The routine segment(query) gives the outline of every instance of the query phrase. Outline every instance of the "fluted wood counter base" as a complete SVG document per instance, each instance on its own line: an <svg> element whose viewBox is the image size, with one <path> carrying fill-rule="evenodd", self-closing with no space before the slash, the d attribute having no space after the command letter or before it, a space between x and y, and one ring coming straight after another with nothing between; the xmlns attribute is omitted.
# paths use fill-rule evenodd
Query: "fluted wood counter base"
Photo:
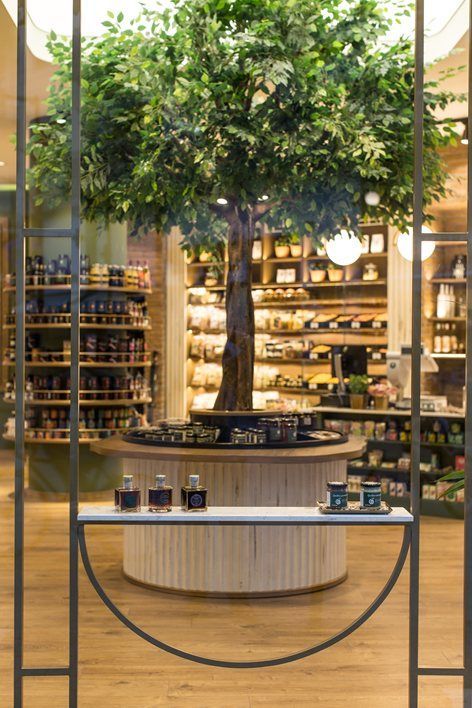
<svg viewBox="0 0 472 708"><path fill-rule="evenodd" d="M144 525L125 527L124 532L124 575L134 582L164 590L192 594L222 596L276 596L302 593L329 587L346 579L345 528L320 528L293 526L247 526L197 527ZM133 474L142 491L154 485L156 473L165 474L176 495L173 503L178 505L181 486L187 482L189 473L200 474L202 483L209 488L209 506L259 506L306 507L325 495L328 480L347 480L347 460L362 455L364 442L358 439L339 445L297 449L216 451L212 450L142 446L126 442L117 437L91 444L91 449L99 454L124 458L124 473ZM143 504L148 501L143 493Z"/></svg>
<svg viewBox="0 0 472 708"><path fill-rule="evenodd" d="M213 527L197 528L140 526L125 528L124 559L124 573L131 580L162 589L205 595L262 596L298 593L321 589L342 581L346 575L345 529L293 527ZM125 460L125 471L134 475L142 490L153 484L156 472L165 474L177 493L188 478L188 474L198 472L210 492L210 503L219 506L302 506L325 494L326 482L333 479L346 480L346 461L339 461L298 465L275 464L206 463L197 470L195 463L155 462L139 460Z"/></svg>

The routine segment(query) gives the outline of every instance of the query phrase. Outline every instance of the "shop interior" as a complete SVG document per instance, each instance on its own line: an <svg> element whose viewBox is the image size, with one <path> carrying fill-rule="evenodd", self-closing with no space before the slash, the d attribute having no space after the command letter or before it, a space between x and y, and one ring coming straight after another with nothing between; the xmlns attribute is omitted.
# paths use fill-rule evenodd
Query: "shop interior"
<svg viewBox="0 0 472 708"><path fill-rule="evenodd" d="M258 223L251 249L251 286L254 309L254 375L252 404L258 415L255 423L233 416L226 422L209 417L221 388L227 329L226 297L231 268L227 244L183 246L181 229L135 234L133 223L82 223L80 237L80 500L88 509L131 504L145 508L157 483L154 511L167 511L162 489L198 488L202 507L299 507L323 501L332 479L342 479L349 503L358 503L374 484L387 508L409 509L411 460L412 233L372 218L362 222L358 238L344 232L331 242L317 243L308 232L294 234L286 224ZM210 533L208 528L98 526L88 531L89 552L98 578L119 608L126 608L133 622L183 650L230 661L255 661L293 653L342 629L378 594L396 559L401 538L397 530L379 527L374 537L368 528L337 529L221 527ZM428 80L445 76L443 87L457 96L436 117L452 119L457 140L438 152L447 176L444 196L431 207L430 240L422 245L421 380L421 633L424 664L460 664L464 488L443 477L465 472L466 300L467 260L464 240L435 241L434 233L467 231L467 104L458 97L467 92L468 33L464 2L453 11L438 19L425 43ZM192 664L138 640L101 605L81 568L80 704L220 707L345 706L348 694L353 705L407 706L408 573L404 573L380 611L355 634L328 651L288 666L243 672ZM71 380L71 253L67 238L28 238L25 267L25 447L26 451L25 650L29 665L62 665L67 647L67 546ZM13 639L13 516L17 334L15 243L16 154L11 138L16 129L16 23L9 1L0 2L1 110L0 119L0 428L0 556L1 676L11 672ZM32 18L28 55L28 125L46 113L49 82L55 69L44 45L45 31ZM67 706L67 681L47 676L36 685L25 681L25 706ZM419 681L424 707L459 706L461 687L458 677ZM67 228L68 212L36 204L28 199L28 226L38 229ZM290 447L290 442L312 439L321 444L334 439L341 447ZM13 705L12 686L0 680L0 705ZM378 193L366 194L375 208ZM141 491L130 503L130 489Z"/></svg>

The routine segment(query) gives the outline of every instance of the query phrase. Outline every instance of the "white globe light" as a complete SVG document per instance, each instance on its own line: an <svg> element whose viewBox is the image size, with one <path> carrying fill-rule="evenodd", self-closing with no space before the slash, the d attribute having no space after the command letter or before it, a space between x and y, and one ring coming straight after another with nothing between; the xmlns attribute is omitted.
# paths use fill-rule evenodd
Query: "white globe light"
<svg viewBox="0 0 472 708"><path fill-rule="evenodd" d="M397 241L397 247L401 255L408 261L413 261L413 229L408 228L407 232L399 235ZM432 255L435 249L435 241L422 241L421 248L421 260L424 261ZM431 229L427 227L422 228L423 233L432 233Z"/></svg>
<svg viewBox="0 0 472 708"><path fill-rule="evenodd" d="M326 242L326 252L331 261L340 266L347 266L357 261L361 255L362 251L362 246L360 240L356 237L354 233L343 230L338 234Z"/></svg>
<svg viewBox="0 0 472 708"><path fill-rule="evenodd" d="M380 196L377 192L373 191L370 191L365 194L364 198L367 205L372 206L378 206L380 203Z"/></svg>
<svg viewBox="0 0 472 708"><path fill-rule="evenodd" d="M217 200L216 200L219 205L227 205L228 203L227 199L220 197L221 198L217 198Z"/></svg>

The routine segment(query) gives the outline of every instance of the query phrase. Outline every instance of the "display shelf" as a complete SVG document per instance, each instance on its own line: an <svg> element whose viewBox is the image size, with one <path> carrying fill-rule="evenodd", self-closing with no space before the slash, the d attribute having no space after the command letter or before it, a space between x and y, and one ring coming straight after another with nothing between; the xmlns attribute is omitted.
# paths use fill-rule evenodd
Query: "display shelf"
<svg viewBox="0 0 472 708"><path fill-rule="evenodd" d="M138 523L172 525L177 524L204 525L209 524L275 524L286 525L290 524L337 525L405 525L413 522L413 516L405 508L394 507L389 515L356 515L324 514L316 507L210 507L208 511L197 513L187 513L174 506L172 513L158 514L148 511L120 513L116 511L114 507L106 506L86 506L79 511L78 520L80 524Z"/></svg>
<svg viewBox="0 0 472 708"><path fill-rule="evenodd" d="M446 323L451 322L464 322L466 321L466 317L458 316L444 317L440 317L432 316L428 318L428 319L434 322L442 322Z"/></svg>
<svg viewBox="0 0 472 708"><path fill-rule="evenodd" d="M448 448L464 450L464 444L450 443L439 443L429 442L424 440L420 441L420 447ZM382 440L375 438L367 438L366 442L370 443L374 443L378 445L389 445L404 446L411 447L411 441L389 440ZM434 416L438 418L438 413Z"/></svg>
<svg viewBox="0 0 472 708"><path fill-rule="evenodd" d="M104 330L139 331L151 331L151 325L144 326L128 325L96 324L86 324L80 323L80 330L94 330L98 329ZM25 330L34 329L63 329L67 330L71 327L70 323L42 323L38 324L25 324ZM3 325L3 330L16 330L16 325L12 324Z"/></svg>
<svg viewBox="0 0 472 708"><path fill-rule="evenodd" d="M144 362L135 362L131 363L127 362L86 362L80 361L80 367L95 368L147 368L151 366L151 362L148 361ZM70 362L25 362L25 368L50 368L54 367L65 368L70 368ZM14 367L16 362L12 362L2 362L2 365L6 367Z"/></svg>
<svg viewBox="0 0 472 708"><path fill-rule="evenodd" d="M70 438L64 438L62 439L25 439L25 444L60 445L58 444L66 445L70 444ZM83 445L87 444L89 445L93 442L95 442L101 438L79 438L79 444ZM2 434L2 439L8 442L15 442L15 437Z"/></svg>
<svg viewBox="0 0 472 708"><path fill-rule="evenodd" d="M144 405L152 402L151 397L145 397L147 398L137 400L128 398L126 399L80 399L78 404L82 407L88 406L107 407L113 407L117 406L124 407L129 407L135 405ZM37 399L25 399L25 406L70 406L70 399L57 399L53 400ZM5 399L4 397L3 402L10 405L15 405L15 399Z"/></svg>
<svg viewBox="0 0 472 708"><path fill-rule="evenodd" d="M148 295L152 294L152 289L147 289L117 286L97 285L80 285L80 291L104 292L123 293L137 295ZM64 284L58 285L25 285L25 292L43 291L70 292L71 288L70 285ZM6 286L2 289L4 293L16 293L16 286Z"/></svg>
<svg viewBox="0 0 472 708"><path fill-rule="evenodd" d="M332 328L323 327L319 328L304 328L295 330L285 329L256 329L255 334L266 334L276 336L294 336L307 335L314 336L320 334L349 334L353 335L364 334L385 334L388 329L384 327L374 328L362 327L364 328ZM223 334L227 331L223 328L209 329L203 329L199 327L189 327L188 331L199 334Z"/></svg>
<svg viewBox="0 0 472 708"><path fill-rule="evenodd" d="M411 417L411 410L407 409L403 410L390 408L387 410L378 410L373 408L359 409L355 409L346 407L324 406L317 406L315 410L320 413L333 413L359 415L365 416L388 417ZM421 411L421 417L460 419L464 419L466 413L451 412Z"/></svg>
<svg viewBox="0 0 472 708"><path fill-rule="evenodd" d="M382 258L387 258L389 254L385 251L377 253L363 253L359 256L358 260L366 260ZM306 255L306 260L310 261L314 260L319 261L324 261L329 262L330 258L326 255L320 255L312 254L307 256Z"/></svg>
<svg viewBox="0 0 472 708"><path fill-rule="evenodd" d="M333 307L346 306L346 299L308 299L300 300L292 299L288 300L276 300L267 302L263 301L254 303L255 309L306 309L314 309L318 307ZM349 298L348 307L369 307L375 309L384 309L387 305L387 298ZM189 306L193 307L208 307L225 308L225 302L208 302Z"/></svg>
<svg viewBox="0 0 472 708"><path fill-rule="evenodd" d="M465 353L432 353L431 356L435 359L449 359L453 360L455 359L459 360L460 359L465 360L466 356Z"/></svg>
<svg viewBox="0 0 472 708"><path fill-rule="evenodd" d="M433 277L426 282L436 284L460 284L465 285L467 281L466 278L461 278L443 277L445 278L437 277Z"/></svg>
<svg viewBox="0 0 472 708"><path fill-rule="evenodd" d="M345 280L338 282L331 282L325 281L318 283L306 282L305 286L310 289L315 288L341 287L380 286L386 286L387 282L386 279L380 278L376 280L365 280L361 279Z"/></svg>

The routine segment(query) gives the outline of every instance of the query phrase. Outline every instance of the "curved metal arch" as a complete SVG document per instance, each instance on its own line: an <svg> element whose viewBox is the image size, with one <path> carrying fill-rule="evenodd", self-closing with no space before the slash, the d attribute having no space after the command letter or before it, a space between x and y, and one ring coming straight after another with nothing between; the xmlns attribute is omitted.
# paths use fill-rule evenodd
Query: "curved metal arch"
<svg viewBox="0 0 472 708"><path fill-rule="evenodd" d="M80 525L78 531L80 549L85 569L91 583L104 603L119 620L129 629L146 641L169 653L194 662L215 667L228 668L261 668L282 665L302 659L329 648L351 634L369 619L386 599L395 585L403 568L411 542L411 529L405 525L401 549L391 574L383 588L371 604L360 616L344 629L324 641L304 650L280 658L257 661L225 661L199 656L172 646L150 635L136 625L120 611L108 596L95 575L89 557L86 543L84 526Z"/></svg>

